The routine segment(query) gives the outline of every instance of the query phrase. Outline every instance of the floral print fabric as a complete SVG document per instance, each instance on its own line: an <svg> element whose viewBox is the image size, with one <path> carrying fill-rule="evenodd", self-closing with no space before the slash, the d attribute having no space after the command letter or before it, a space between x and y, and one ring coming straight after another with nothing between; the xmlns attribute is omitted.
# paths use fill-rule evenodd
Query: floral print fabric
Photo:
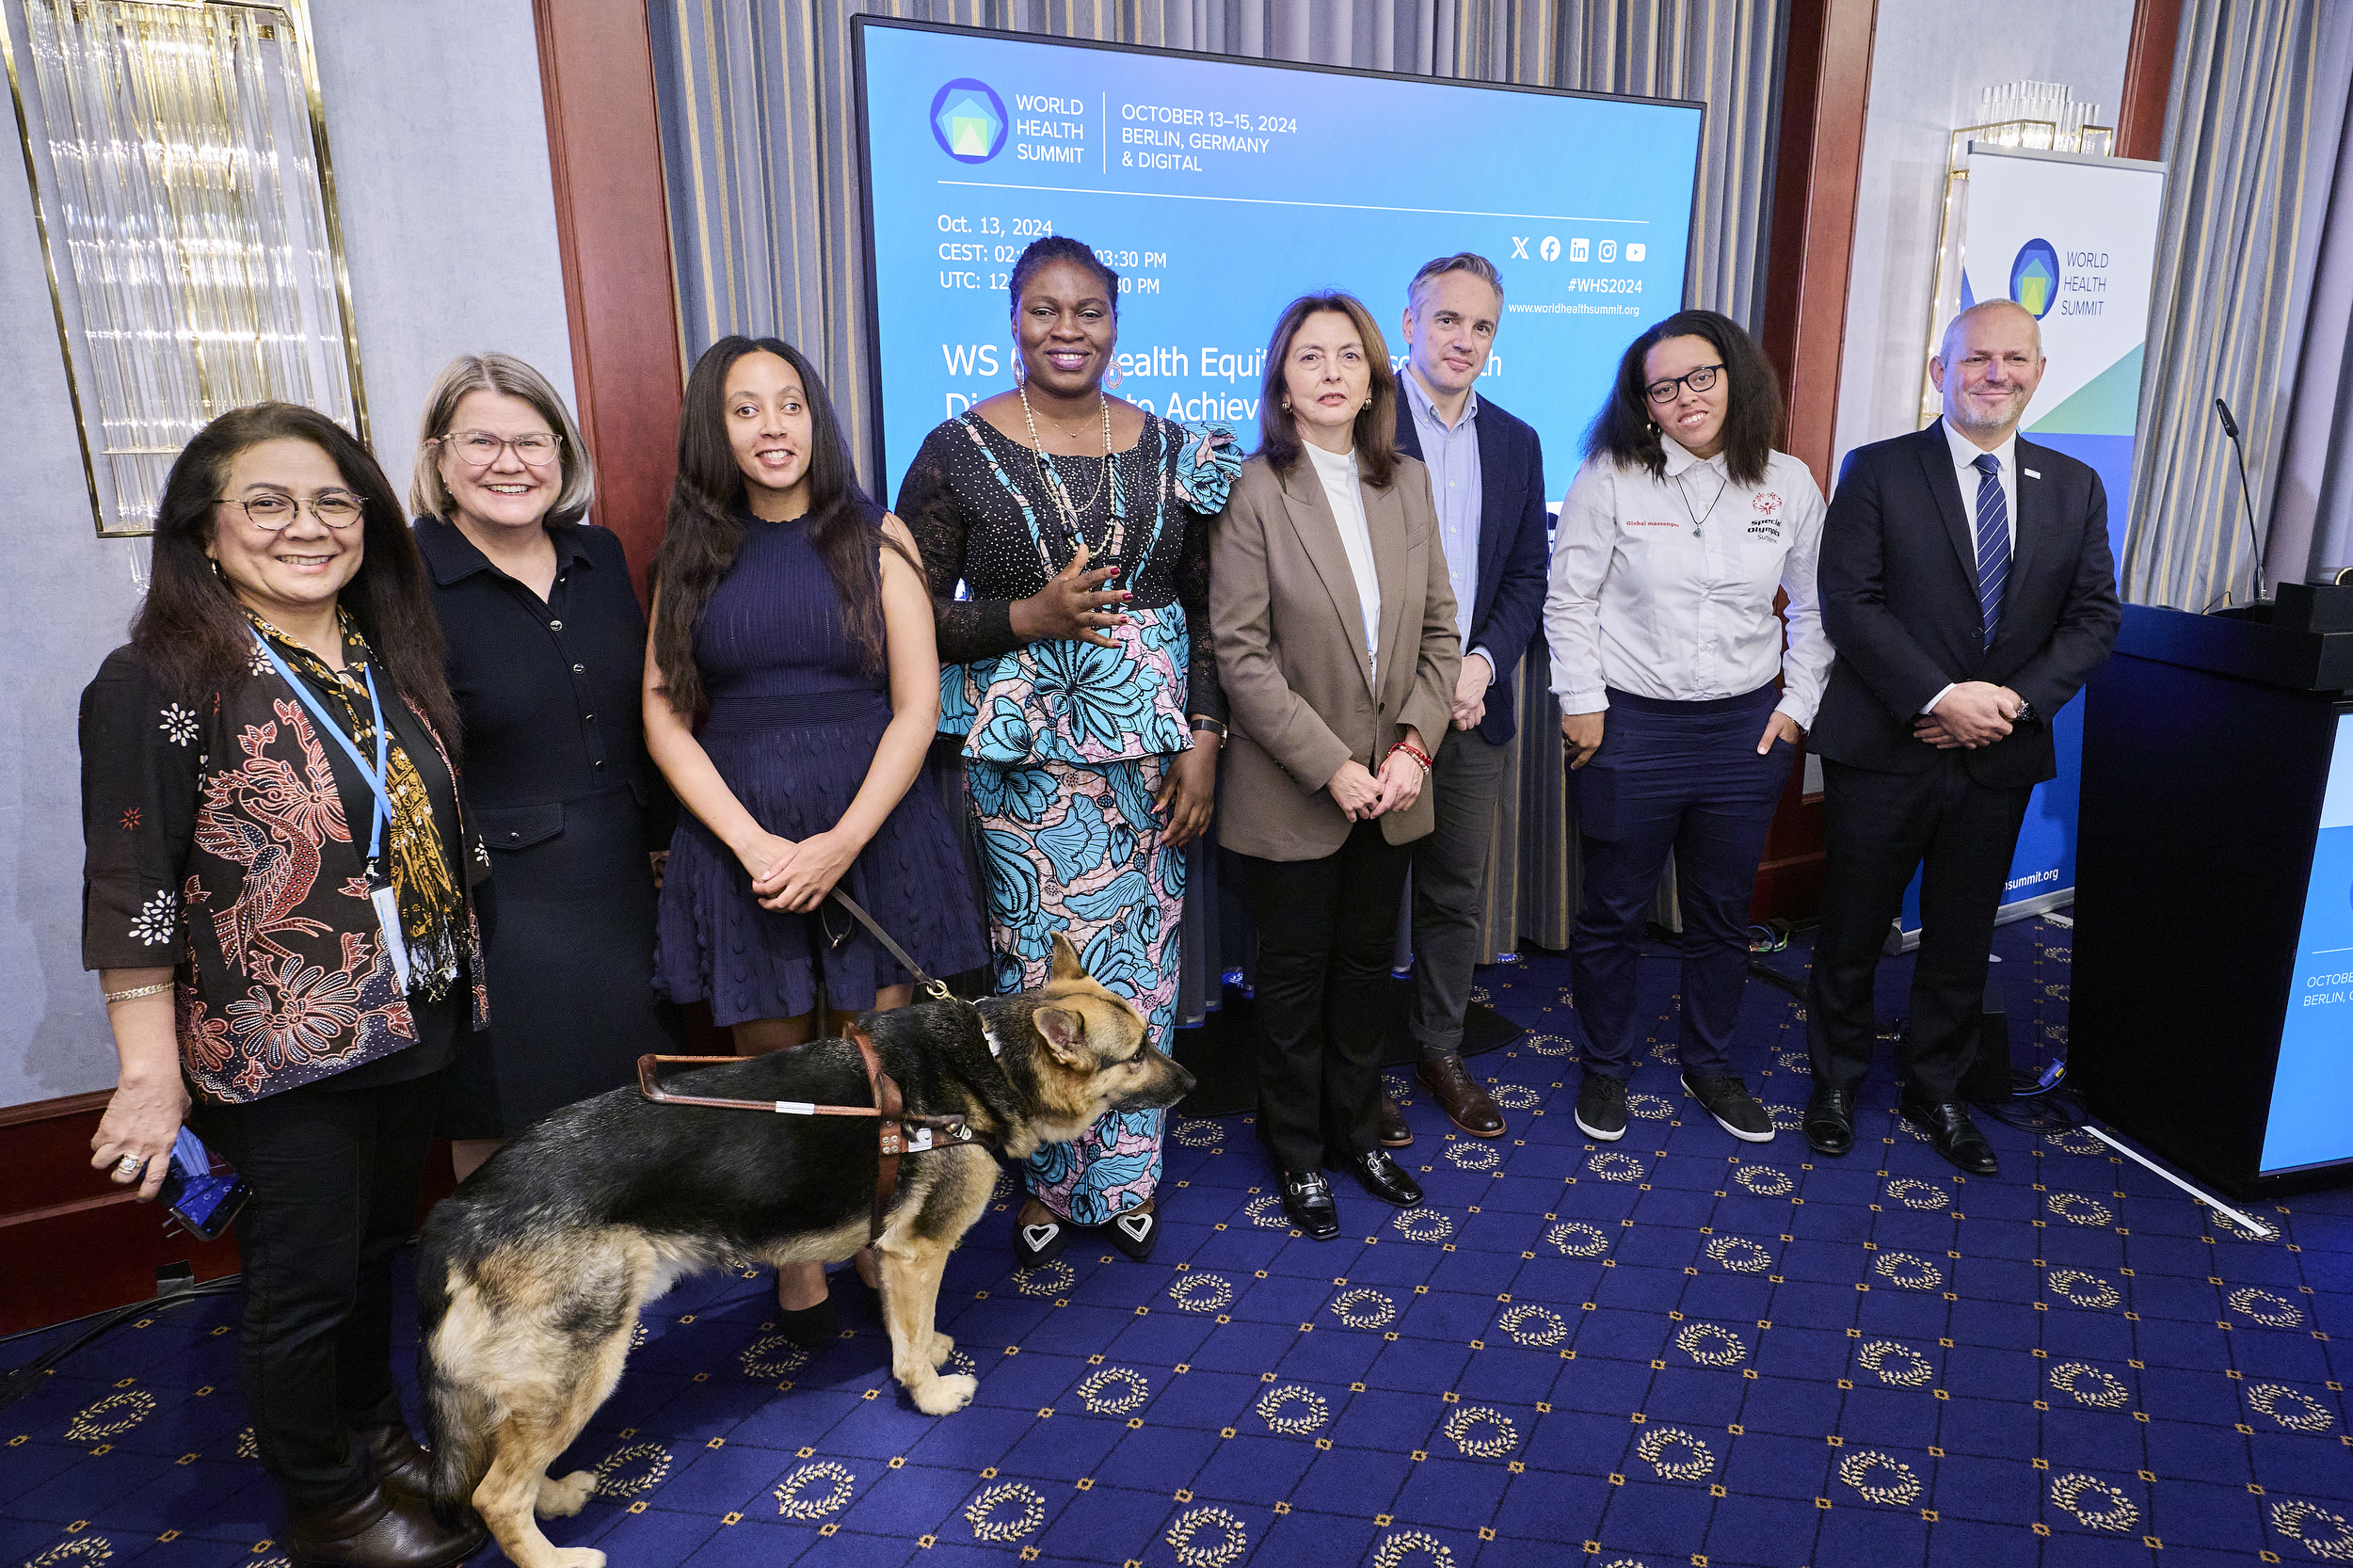
<svg viewBox="0 0 2353 1568"><path fill-rule="evenodd" d="M363 784L347 791L334 762L341 751L266 662L223 689L190 703L163 694L132 648L112 654L81 699L81 734L86 849L84 965L91 969L172 967L182 1064L198 1096L222 1104L249 1101L347 1071L416 1044L417 1025L384 952L364 875L365 826L354 843L351 801L370 797ZM450 761L423 713L392 694L378 677L394 737L401 739L419 790L447 812L464 850L461 873L444 853L440 878L469 888L489 874L488 858L455 808ZM479 938L471 898L457 890L453 938L471 975L474 1028L488 1021Z"/></svg>
<svg viewBox="0 0 2353 1568"><path fill-rule="evenodd" d="M1137 1006L1156 1045L1165 1047L1176 1006L1184 860L1182 852L1164 848L1152 803L1168 763L1156 756L1095 765L1034 762L1008 767L981 758L968 763L968 786L979 824L989 905L996 989L1001 994L1044 984L1049 975L1051 936L1058 931L1069 937L1090 975ZM1027 1162L1030 1192L1054 1214L1075 1224L1098 1225L1151 1198L1160 1176L1163 1111L1109 1113L1073 1144L1042 1146Z"/></svg>
<svg viewBox="0 0 2353 1568"><path fill-rule="evenodd" d="M1116 646L1109 648L1071 639L1040 640L1018 650L943 668L941 731L964 736L966 757L1010 766L1032 760L1096 765L1190 749L1185 673L1178 660L1187 643L1187 618L1181 602L1129 614L1127 622L1105 630Z"/></svg>

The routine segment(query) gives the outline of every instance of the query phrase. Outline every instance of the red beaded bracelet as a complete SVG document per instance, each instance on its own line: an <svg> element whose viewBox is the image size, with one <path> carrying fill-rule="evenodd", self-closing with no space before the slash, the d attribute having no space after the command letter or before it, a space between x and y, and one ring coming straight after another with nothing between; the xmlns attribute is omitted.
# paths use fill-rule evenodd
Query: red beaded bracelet
<svg viewBox="0 0 2353 1568"><path fill-rule="evenodd" d="M1429 754L1411 742L1400 741L1391 746L1389 756L1401 751L1414 759L1425 773L1432 772L1434 763Z"/></svg>

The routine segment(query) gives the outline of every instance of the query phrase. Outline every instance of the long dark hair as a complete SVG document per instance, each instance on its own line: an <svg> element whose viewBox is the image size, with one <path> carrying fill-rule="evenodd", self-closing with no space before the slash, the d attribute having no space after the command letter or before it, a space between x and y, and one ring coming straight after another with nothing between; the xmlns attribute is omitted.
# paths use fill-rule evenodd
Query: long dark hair
<svg viewBox="0 0 2353 1568"><path fill-rule="evenodd" d="M1362 479L1376 488L1386 488L1393 481L1396 457L1397 382L1384 337L1369 310L1354 296L1341 291L1303 296L1286 307L1275 326L1267 353L1259 413L1261 442L1259 452L1278 472L1288 473L1299 460L1303 450L1294 414L1284 406L1287 391L1284 369L1289 348L1299 329L1311 315L1324 311L1347 314L1358 332L1370 369L1369 406L1359 409L1354 421L1353 444Z"/></svg>
<svg viewBox="0 0 2353 1568"><path fill-rule="evenodd" d="M232 410L208 423L179 454L167 478L153 537L150 590L131 624L132 643L158 684L185 703L232 685L247 675L253 656L248 618L205 552L216 526L216 504L238 454L274 439L305 440L327 455L362 506L362 562L338 596L398 691L421 708L453 756L461 744L460 719L445 678L445 642L429 597L424 568L398 499L373 456L352 435L316 409L281 402L264 402Z"/></svg>
<svg viewBox="0 0 2353 1568"><path fill-rule="evenodd" d="M1609 399L1585 434L1583 455L1662 475L1665 462L1662 439L1651 414L1646 390L1645 358L1652 347L1671 338L1689 335L1707 340L1723 364L1728 397L1723 448L1729 478L1745 486L1764 480L1783 411L1774 368L1745 329L1730 318L1713 311L1687 310L1667 317L1637 337L1623 354Z"/></svg>
<svg viewBox="0 0 2353 1568"><path fill-rule="evenodd" d="M708 706L701 675L693 656L693 628L741 550L746 504L745 482L728 435L724 390L732 364L747 354L763 351L785 360L800 378L811 418L808 510L802 520L812 545L826 567L845 609L845 628L863 665L872 672L885 668L886 648L876 546L894 550L921 574L921 565L879 527L879 511L855 480L824 383L802 353L779 339L730 335L715 342L696 363L685 390L679 432L678 465L663 538L651 573L659 597L652 631L654 652L667 699L675 712L693 716Z"/></svg>

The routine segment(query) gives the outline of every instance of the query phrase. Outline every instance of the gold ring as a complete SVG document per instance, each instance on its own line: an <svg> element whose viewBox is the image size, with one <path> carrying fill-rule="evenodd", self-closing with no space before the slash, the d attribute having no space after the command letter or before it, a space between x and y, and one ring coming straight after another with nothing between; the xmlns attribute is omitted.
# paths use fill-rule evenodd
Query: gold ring
<svg viewBox="0 0 2353 1568"><path fill-rule="evenodd" d="M147 1161L145 1157L127 1153L118 1159L115 1168L118 1173L126 1176L136 1174L143 1168Z"/></svg>

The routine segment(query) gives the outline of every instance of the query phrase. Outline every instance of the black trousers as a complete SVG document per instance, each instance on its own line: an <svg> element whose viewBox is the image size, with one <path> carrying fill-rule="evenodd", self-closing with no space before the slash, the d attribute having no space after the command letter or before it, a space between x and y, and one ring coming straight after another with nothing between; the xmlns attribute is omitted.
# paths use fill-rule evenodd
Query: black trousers
<svg viewBox="0 0 2353 1568"><path fill-rule="evenodd" d="M348 1091L315 1085L238 1105L195 1104L189 1125L242 1175L253 1191L235 1225L242 1271L241 1380L262 1462L294 1509L329 1508L357 1497L374 1484L367 1459L350 1439L351 1428L403 1419L392 1367L392 1254L414 1231L420 1183L440 1095L440 1073L403 1082Z"/></svg>
<svg viewBox="0 0 2353 1568"><path fill-rule="evenodd" d="M1355 824L1340 850L1320 859L1282 863L1240 855L1258 940L1253 1008L1260 1030L1258 1132L1284 1171L1305 1173L1378 1148L1381 1047L1390 1003L1389 967L1412 845L1389 845L1378 821Z"/></svg>
<svg viewBox="0 0 2353 1568"><path fill-rule="evenodd" d="M1816 1088L1854 1090L1868 1070L1875 1042L1874 980L1885 939L1915 868L1922 872L1922 936L1911 996L1909 1042L1898 1048L1897 1071L1933 1103L1956 1101L1961 1080L1975 1058L1993 923L2032 788L1984 786L1969 777L1961 751L1942 752L1929 769L1916 774L1878 773L1824 760L1827 831L1826 883L1811 982L1809 1042Z"/></svg>
<svg viewBox="0 0 2353 1568"><path fill-rule="evenodd" d="M1797 748L1779 741L1762 757L1754 749L1780 697L1770 684L1724 700L1669 701L1611 690L1603 745L1585 767L1566 776L1579 813L1584 881L1570 951L1576 1004L1587 1034L1586 1071L1625 1081L1638 1063L1642 1023L1637 1013L1638 970L1646 916L1671 849L1674 855L1682 921L1680 1065L1692 1080L1734 1073L1727 1055L1748 979L1750 909L1762 851Z"/></svg>

